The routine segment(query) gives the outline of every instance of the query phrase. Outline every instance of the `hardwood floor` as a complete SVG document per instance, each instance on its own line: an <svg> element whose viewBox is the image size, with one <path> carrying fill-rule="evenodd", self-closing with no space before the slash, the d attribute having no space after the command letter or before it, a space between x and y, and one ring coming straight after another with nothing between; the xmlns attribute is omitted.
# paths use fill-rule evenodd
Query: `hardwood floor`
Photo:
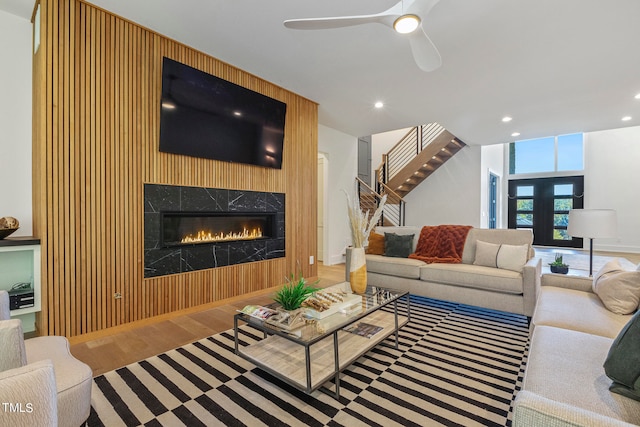
<svg viewBox="0 0 640 427"><path fill-rule="evenodd" d="M237 310L248 304L262 305L273 302L272 295L276 288L270 289L169 314L152 318L105 330L70 338L71 352L74 356L92 367L94 377L126 365L233 328L233 316ZM324 287L345 281L344 264L326 266L318 264L319 286Z"/></svg>
<svg viewBox="0 0 640 427"><path fill-rule="evenodd" d="M109 371L229 329L233 328L233 316L237 310L248 304L267 304L272 302L272 295L276 288L267 290L205 305L182 311L152 318L76 337L70 339L71 351L74 356L88 364L93 369L94 377ZM318 265L318 272L320 281L319 286L325 287L344 281L344 264L330 266ZM640 254L596 252L593 253L601 256L624 257L635 264L640 263ZM548 248L536 248L536 251L554 251ZM588 252L582 251L575 252L588 256Z"/></svg>

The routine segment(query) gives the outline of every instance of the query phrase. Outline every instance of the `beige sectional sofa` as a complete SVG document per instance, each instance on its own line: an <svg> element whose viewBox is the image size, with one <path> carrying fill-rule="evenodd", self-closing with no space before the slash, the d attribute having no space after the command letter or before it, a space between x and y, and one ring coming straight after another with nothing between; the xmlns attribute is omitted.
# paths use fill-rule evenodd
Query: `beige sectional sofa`
<svg viewBox="0 0 640 427"><path fill-rule="evenodd" d="M534 257L535 251L531 248L532 234L529 230L489 229L472 228L467 235L462 255L462 262L458 264L438 263L426 263L421 260L366 254L368 284L372 285L407 291L416 295L473 305L532 316L537 296L535 291L540 287L541 261ZM474 264L478 241L494 244L517 245L529 245L526 262L519 271ZM422 227L404 227L378 227L373 231L379 234L390 233L401 235L414 234L413 249L415 250Z"/></svg>
<svg viewBox="0 0 640 427"><path fill-rule="evenodd" d="M615 338L633 315L616 314L608 310L597 295L592 292L593 278L548 274L543 274L538 301L532 320L532 336L523 386L515 400L513 425L517 427L528 426L627 426L640 424L640 402L610 391L611 380L606 376L603 365Z"/></svg>

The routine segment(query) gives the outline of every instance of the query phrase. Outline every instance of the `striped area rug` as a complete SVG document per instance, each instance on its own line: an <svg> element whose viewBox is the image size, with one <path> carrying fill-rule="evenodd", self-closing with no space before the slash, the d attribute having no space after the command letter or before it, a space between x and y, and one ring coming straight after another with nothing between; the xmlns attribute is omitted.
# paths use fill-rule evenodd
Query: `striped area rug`
<svg viewBox="0 0 640 427"><path fill-rule="evenodd" d="M95 378L92 393L92 409L89 426L277 426L432 426L510 426L513 399L522 379L528 346L528 326L526 317L459 304L411 296L411 320L400 332L400 349L395 349L392 336L354 363L341 377L341 397L339 401L319 391L307 396L234 355L233 350L233 331L228 331L122 368ZM262 339L262 334L249 326L244 326L241 335L241 346ZM406 311L405 302L398 306Z"/></svg>

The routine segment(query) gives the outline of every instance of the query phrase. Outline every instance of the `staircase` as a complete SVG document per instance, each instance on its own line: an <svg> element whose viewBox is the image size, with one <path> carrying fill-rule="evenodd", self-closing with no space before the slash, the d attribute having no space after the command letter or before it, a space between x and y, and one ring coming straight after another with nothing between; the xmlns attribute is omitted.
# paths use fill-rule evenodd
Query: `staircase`
<svg viewBox="0 0 640 427"><path fill-rule="evenodd" d="M406 202L403 197L423 181L466 145L443 127L436 123L413 127L387 154L383 155L383 162L375 172L376 180L376 189L372 188L363 181L357 178L358 195L360 199L360 205L363 211L369 211L370 216L376 209L383 194L387 194L387 199L380 225L404 225L405 209Z"/></svg>
<svg viewBox="0 0 640 427"><path fill-rule="evenodd" d="M435 122L430 124L414 127L384 156L382 164L376 171L377 181L382 183L402 197L406 195L466 145L443 127Z"/></svg>

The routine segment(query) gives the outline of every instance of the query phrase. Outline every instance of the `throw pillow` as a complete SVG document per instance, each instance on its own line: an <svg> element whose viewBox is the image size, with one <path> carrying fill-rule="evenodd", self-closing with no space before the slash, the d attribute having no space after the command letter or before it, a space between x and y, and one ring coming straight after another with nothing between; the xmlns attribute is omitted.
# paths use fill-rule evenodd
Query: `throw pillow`
<svg viewBox="0 0 640 427"><path fill-rule="evenodd" d="M621 269L606 272L595 277L592 285L593 291L600 299L606 308L614 313L623 315L632 313L637 309L640 302L640 271L625 271Z"/></svg>
<svg viewBox="0 0 640 427"><path fill-rule="evenodd" d="M375 233L370 233L368 240L368 245L365 251L366 254L384 255L385 249L385 236Z"/></svg>
<svg viewBox="0 0 640 427"><path fill-rule="evenodd" d="M482 241L476 241L476 246L475 259L473 264L483 266L492 267L497 268L497 260L498 252L500 248L501 244L495 244Z"/></svg>
<svg viewBox="0 0 640 427"><path fill-rule="evenodd" d="M640 400L640 311L638 311L625 326L613 342L603 366L606 374L613 382L610 388L611 391L636 400Z"/></svg>
<svg viewBox="0 0 640 427"><path fill-rule="evenodd" d="M613 272L620 272L624 270L618 259L614 258L603 265L596 273L593 277L592 289L595 294L596 284L599 279L606 274Z"/></svg>
<svg viewBox="0 0 640 427"><path fill-rule="evenodd" d="M528 259L529 245L526 244L522 245L512 245L502 244L497 255L497 266L498 268L521 272Z"/></svg>
<svg viewBox="0 0 640 427"><path fill-rule="evenodd" d="M390 257L396 257L407 258L413 251L413 240L414 236L413 234L407 235L400 235L393 233L385 233L384 239L385 249L384 255Z"/></svg>

